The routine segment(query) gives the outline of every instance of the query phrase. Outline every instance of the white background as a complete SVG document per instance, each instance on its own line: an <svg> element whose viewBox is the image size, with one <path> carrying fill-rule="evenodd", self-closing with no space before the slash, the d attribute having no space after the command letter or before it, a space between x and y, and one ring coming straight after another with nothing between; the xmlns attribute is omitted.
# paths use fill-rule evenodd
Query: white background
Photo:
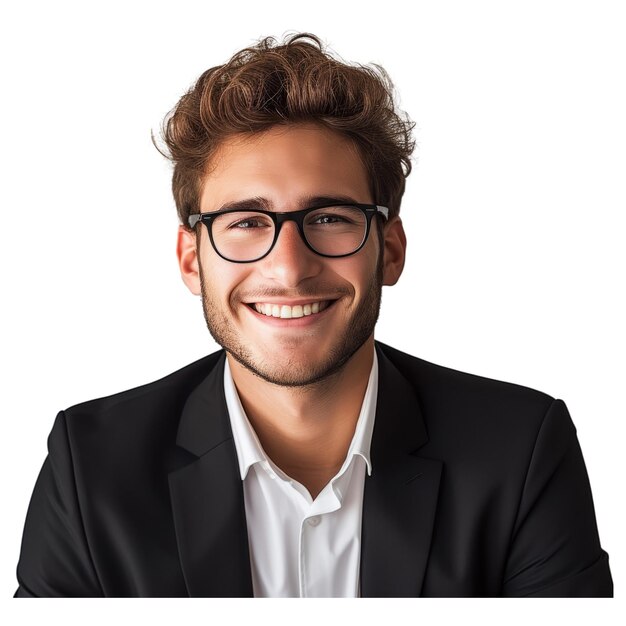
<svg viewBox="0 0 626 626"><path fill-rule="evenodd" d="M46 450L46 439L58 409L157 379L214 350L198 301L181 283L175 258L176 214L170 192L170 167L150 143L165 114L205 68L225 62L232 53L264 36L303 31L316 33L347 61L380 63L388 70L400 94L400 105L418 123L416 160L401 210L409 240L407 266L399 285L385 289L377 339L435 363L536 388L566 401L577 429L591 479L602 545L609 553L618 597L625 577L624 517L625 257L626 164L625 3L618 1L556 1L278 2L41 2L3 2L0 18L1 98L1 369L3 418L0 424L3 497L0 596L12 596L25 511ZM402 604L409 614L423 614L424 606Z"/></svg>

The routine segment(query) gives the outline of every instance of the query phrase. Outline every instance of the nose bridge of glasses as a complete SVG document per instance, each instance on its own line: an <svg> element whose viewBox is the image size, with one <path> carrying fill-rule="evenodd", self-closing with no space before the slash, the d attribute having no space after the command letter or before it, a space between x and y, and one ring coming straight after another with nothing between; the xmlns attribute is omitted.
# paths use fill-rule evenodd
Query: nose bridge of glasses
<svg viewBox="0 0 626 626"><path fill-rule="evenodd" d="M293 222L293 226L290 228L295 228L302 243L306 245L306 240L303 227L303 218L304 216L302 211L294 211L292 212L279 213L275 214L276 225L275 244L277 244L284 227L289 222Z"/></svg>

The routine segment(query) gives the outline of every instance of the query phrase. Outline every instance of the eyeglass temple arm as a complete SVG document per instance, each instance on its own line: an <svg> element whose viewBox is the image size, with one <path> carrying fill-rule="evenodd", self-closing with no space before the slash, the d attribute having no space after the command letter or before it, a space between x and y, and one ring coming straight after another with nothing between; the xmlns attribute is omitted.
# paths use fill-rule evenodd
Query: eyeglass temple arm
<svg viewBox="0 0 626 626"><path fill-rule="evenodd" d="M197 223L202 219L202 214L193 214L188 217L188 223L190 228L194 228Z"/></svg>
<svg viewBox="0 0 626 626"><path fill-rule="evenodd" d="M389 208L384 206L376 205L376 210L383 215L386 220L388 220L389 212Z"/></svg>

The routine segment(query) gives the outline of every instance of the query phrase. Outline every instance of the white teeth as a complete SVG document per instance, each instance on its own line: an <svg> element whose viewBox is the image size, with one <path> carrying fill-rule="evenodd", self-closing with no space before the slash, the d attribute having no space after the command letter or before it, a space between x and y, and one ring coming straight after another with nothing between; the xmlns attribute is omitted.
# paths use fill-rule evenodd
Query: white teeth
<svg viewBox="0 0 626 626"><path fill-rule="evenodd" d="M309 304L292 306L267 303L254 303L253 306L258 313L268 316L285 319L298 318L321 312L329 305L329 301L317 301Z"/></svg>

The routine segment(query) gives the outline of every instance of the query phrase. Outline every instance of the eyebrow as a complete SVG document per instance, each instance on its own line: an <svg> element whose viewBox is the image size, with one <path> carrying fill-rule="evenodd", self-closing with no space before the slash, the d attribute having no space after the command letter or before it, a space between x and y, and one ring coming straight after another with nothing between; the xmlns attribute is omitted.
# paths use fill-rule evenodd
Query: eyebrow
<svg viewBox="0 0 626 626"><path fill-rule="evenodd" d="M305 196L298 201L294 210L338 204L358 204L359 202L350 196L344 195L335 195L331 196L319 195L314 196ZM218 207L214 212L219 212L227 210L256 210L260 209L268 211L275 211L275 206L269 199L259 196L257 196L232 202L227 202Z"/></svg>

